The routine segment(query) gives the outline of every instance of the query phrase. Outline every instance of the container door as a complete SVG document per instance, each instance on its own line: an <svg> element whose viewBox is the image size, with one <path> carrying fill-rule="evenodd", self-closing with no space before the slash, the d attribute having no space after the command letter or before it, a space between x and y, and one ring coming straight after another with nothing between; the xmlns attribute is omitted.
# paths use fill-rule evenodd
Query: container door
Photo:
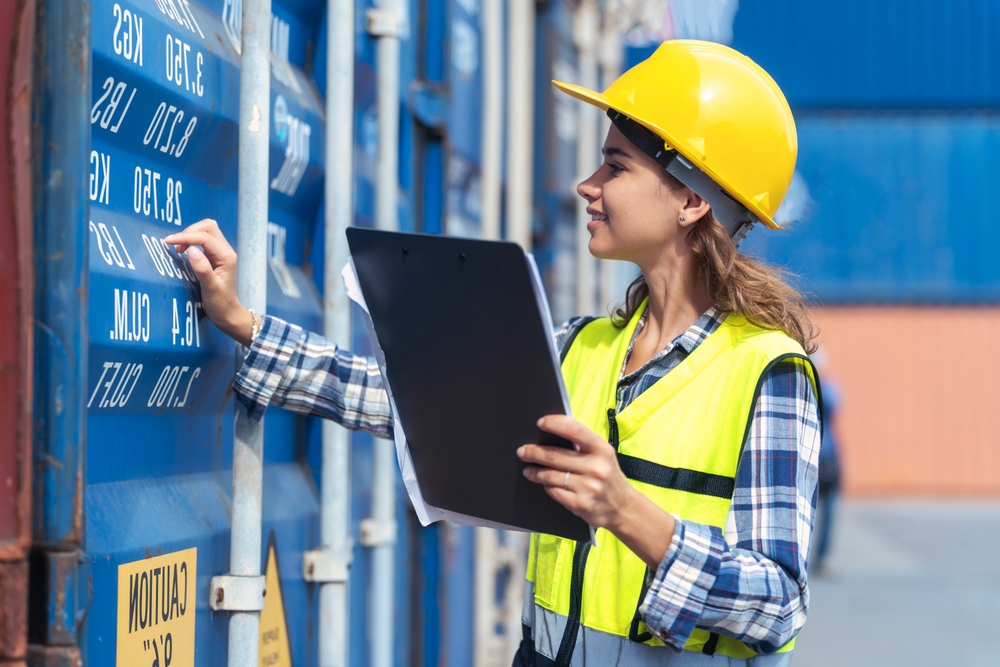
<svg viewBox="0 0 1000 667"><path fill-rule="evenodd" d="M234 343L207 321L191 267L162 238L203 218L216 219L227 239L236 244L240 24L241 0L119 0L95 0L91 5L92 82L89 169L89 338L86 394L87 438L84 550L92 572L92 602L84 632L85 663L92 665L225 665L228 614L212 614L208 609L209 578L228 572L233 414L232 378L238 362ZM322 326L319 295L302 267L323 191L323 100L304 69L324 3L319 0L274 1L271 37L270 188L268 235L268 313L314 330ZM261 555L269 580L260 656L273 665L312 664L316 658L317 601L314 589L301 580L301 553L318 545L318 499L311 472L305 462L306 421L274 407L265 418L264 549Z"/></svg>

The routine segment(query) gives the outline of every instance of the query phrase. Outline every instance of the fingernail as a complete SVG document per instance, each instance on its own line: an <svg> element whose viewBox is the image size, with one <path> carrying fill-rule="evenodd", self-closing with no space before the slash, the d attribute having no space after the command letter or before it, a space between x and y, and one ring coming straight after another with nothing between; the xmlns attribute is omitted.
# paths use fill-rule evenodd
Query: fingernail
<svg viewBox="0 0 1000 667"><path fill-rule="evenodd" d="M529 472L530 468L526 468L523 470L523 474L525 477L529 477Z"/></svg>
<svg viewBox="0 0 1000 667"><path fill-rule="evenodd" d="M540 429L543 425L545 420L545 416L541 418L540 417L536 423L536 424Z"/></svg>
<svg viewBox="0 0 1000 667"><path fill-rule="evenodd" d="M523 457L525 450L525 448L526 447L522 446L518 448L516 452L518 457Z"/></svg>
<svg viewBox="0 0 1000 667"><path fill-rule="evenodd" d="M172 234L170 234L163 238L163 240L169 243L171 242L170 239L172 239L174 235Z"/></svg>

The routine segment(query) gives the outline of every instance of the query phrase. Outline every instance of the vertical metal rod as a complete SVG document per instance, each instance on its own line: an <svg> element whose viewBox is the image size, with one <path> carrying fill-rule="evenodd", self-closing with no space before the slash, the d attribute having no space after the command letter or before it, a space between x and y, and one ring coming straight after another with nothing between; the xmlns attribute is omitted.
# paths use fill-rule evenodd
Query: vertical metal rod
<svg viewBox="0 0 1000 667"><path fill-rule="evenodd" d="M508 81L507 188L507 238L520 244L528 251L532 246L532 171L535 21L535 0L508 0L508 56L509 60Z"/></svg>
<svg viewBox="0 0 1000 667"><path fill-rule="evenodd" d="M483 65L482 172L482 237L486 239L498 239L500 235L500 203L501 189L503 122L503 12L502 0L482 0L481 27L483 35Z"/></svg>
<svg viewBox="0 0 1000 667"><path fill-rule="evenodd" d="M354 0L329 0L328 9L326 107L324 333L326 338L345 348L350 347L350 303L341 283L340 272L349 255L344 232L353 222L353 150L354 22ZM349 654L348 575L352 547L350 537L350 492L349 432L341 426L329 420L323 420L322 428L321 547L342 567L343 581L325 581L320 585L319 634L319 667L347 667Z"/></svg>
<svg viewBox="0 0 1000 667"><path fill-rule="evenodd" d="M482 127L482 231L482 238L489 240L500 239L500 212L503 124L503 0L482 0L481 25L483 36L483 104ZM498 565L497 559L498 531L490 528L475 528L476 554L475 562L474 621L474 667L488 667L493 664L497 653L495 588ZM508 227L508 237L515 231Z"/></svg>
<svg viewBox="0 0 1000 667"><path fill-rule="evenodd" d="M240 259L237 270L237 295L244 305L263 313L266 306L266 234L268 215L269 119L270 82L270 46L271 0L243 0L238 176L238 226L237 251ZM255 425L238 405L235 411L233 466L233 500L230 575L252 577L261 575L262 487L263 422ZM258 667L259 611L233 611L230 618L228 659L230 667Z"/></svg>
<svg viewBox="0 0 1000 667"><path fill-rule="evenodd" d="M365 542L373 548L369 632L371 663L373 667L392 667L395 623L394 602L396 525L395 520L395 489L398 474L394 442L376 438L373 442L373 483L372 518L366 523L369 527ZM376 52L378 152L375 223L378 229L393 231L398 230L398 168L400 101L400 59L399 28L401 18L396 0L378 0L376 9L369 15L370 29L382 20Z"/></svg>
<svg viewBox="0 0 1000 667"><path fill-rule="evenodd" d="M474 667L491 667L497 651L495 628L497 624L497 612L495 603L496 593L496 577L499 563L497 562L498 538L498 531L492 528L476 527L475 532L475 558L474 656Z"/></svg>
<svg viewBox="0 0 1000 667"><path fill-rule="evenodd" d="M579 315L598 315L596 290L599 270L597 262L589 251L590 232L586 229L591 216L586 211L588 204L586 200L578 197L576 234L577 258L577 310ZM583 0L573 14L573 37L579 53L579 85L592 90L598 87L596 48L598 33L599 13L596 0ZM597 109L588 105L578 105L580 115L579 131L577 141L577 172L579 181L589 177L597 167L599 119Z"/></svg>

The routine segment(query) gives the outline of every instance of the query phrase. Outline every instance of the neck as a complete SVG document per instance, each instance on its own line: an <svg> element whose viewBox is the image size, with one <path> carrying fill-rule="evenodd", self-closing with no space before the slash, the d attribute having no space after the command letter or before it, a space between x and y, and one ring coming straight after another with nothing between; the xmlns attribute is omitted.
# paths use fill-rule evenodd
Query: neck
<svg viewBox="0 0 1000 667"><path fill-rule="evenodd" d="M687 329L713 305L707 291L699 277L693 256L688 252L642 269L649 291L649 300L643 333L662 343L663 347Z"/></svg>

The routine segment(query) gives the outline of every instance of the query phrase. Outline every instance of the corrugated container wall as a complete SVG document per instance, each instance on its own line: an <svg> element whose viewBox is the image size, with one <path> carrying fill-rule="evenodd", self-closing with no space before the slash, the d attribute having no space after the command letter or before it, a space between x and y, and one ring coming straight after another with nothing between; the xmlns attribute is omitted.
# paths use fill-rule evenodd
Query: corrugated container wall
<svg viewBox="0 0 1000 667"><path fill-rule="evenodd" d="M1000 179L1000 45L1000 5L989 0L795 3L791 0L741 3L735 21L733 46L751 56L773 75L793 106L799 133L798 173L786 203L785 216L796 221L786 232L752 232L743 248L793 272L817 307L816 317L829 361L828 375L843 386L843 408L837 420L847 490L867 493L1000 494L1000 466L990 464L996 450L993 412L1000 390L988 380L997 362L992 352L1000 339L996 321L1000 308L1000 265L996 260L1000 200L991 195Z"/></svg>
<svg viewBox="0 0 1000 667"><path fill-rule="evenodd" d="M206 319L190 265L161 239L202 218L214 218L235 246L242 0L50 1L40 3L34 94L36 309L34 433L35 508L30 637L36 661L95 664L226 665L228 614L209 611L209 580L229 570L232 451L234 344ZM271 34L270 150L266 311L310 330L320 330L322 285L326 4L323 0L273 0ZM402 229L441 232L446 214L459 213L478 225L478 3L411 0L401 41L400 223ZM302 580L302 553L319 546L319 422L271 407L265 420L262 560L268 583L260 637L263 665L317 664L317 586ZM401 487L397 489L399 529L396 558L394 661L397 665L467 665L471 660L472 534L443 526L419 527ZM375 200L376 126L375 41L365 32L363 16L374 3L356 2L354 192L335 194L354 198L357 226L372 226ZM367 621L372 551L360 543L360 522L371 514L372 474L371 437L354 435L351 450L353 563L350 590L350 665L365 666L380 632ZM369 352L361 318L354 317L354 351ZM9 276L4 289L30 288L30 279ZM19 318L3 311L14 337ZM466 178L455 178L464 159Z"/></svg>
<svg viewBox="0 0 1000 667"><path fill-rule="evenodd" d="M229 571L231 492L234 343L207 322L190 265L162 241L163 237L202 218L215 218L226 237L235 243L242 2L222 0L211 3L98 1L89 5L92 60L88 194L89 291L87 336L85 538L82 545L93 586L82 642L87 664L120 664L157 659L222 665L226 659L228 615L208 612L208 579ZM323 188L324 102L304 69L324 3L274 1L271 35L270 165L268 227L268 312L312 330L322 325L317 290L302 269L304 250L318 211ZM265 422L262 562L271 575L269 603L294 613L274 614L262 624L262 652L310 664L316 660L316 592L301 579L301 553L318 544L318 501L308 469L301 464L303 419L275 408Z"/></svg>

